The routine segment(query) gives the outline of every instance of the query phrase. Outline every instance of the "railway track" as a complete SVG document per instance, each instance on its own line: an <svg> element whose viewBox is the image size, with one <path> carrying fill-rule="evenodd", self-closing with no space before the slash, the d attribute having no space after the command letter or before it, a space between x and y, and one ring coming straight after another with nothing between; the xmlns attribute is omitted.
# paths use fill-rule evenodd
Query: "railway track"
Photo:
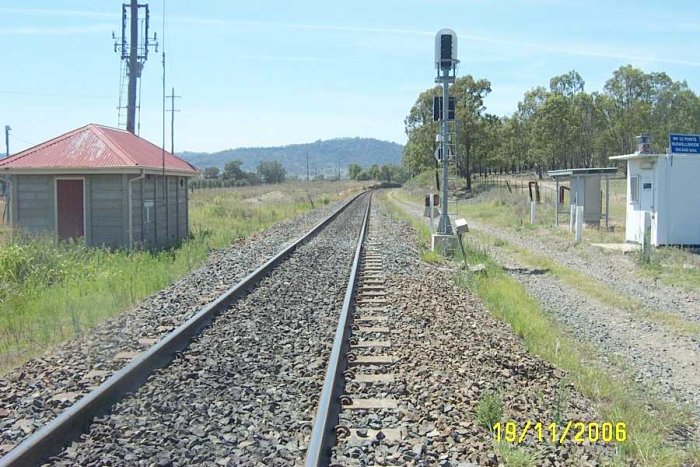
<svg viewBox="0 0 700 467"><path fill-rule="evenodd" d="M237 297L221 298L204 308L218 307L216 322L202 328L189 344L172 351L173 358L155 366L150 375L135 373L141 381L123 381L117 403L70 419L96 395L92 394L52 422L62 432L52 432L46 427L0 461L0 466L37 464L46 461L54 465L285 465L330 466L379 465L500 465L512 455L477 419L475 412L484 395L497 393L503 399L503 420L552 420L559 416L572 420L597 420L597 415L553 367L529 355L510 327L494 319L475 298L449 284L449 272L419 261L414 247L401 241L407 228L387 215L381 203L372 209L368 194L353 201L334 217L318 225L313 235L290 246L286 256L247 286L236 285ZM611 459L612 446L530 442L517 449L535 465L601 465ZM139 358L119 373L138 366ZM170 335L147 353L153 353Z"/></svg>
<svg viewBox="0 0 700 467"><path fill-rule="evenodd" d="M67 410L0 459L0 465L33 465L48 461L60 464L112 461L131 463L143 458L157 459L160 464L212 461L254 462L302 458L311 423L310 416L317 404L317 393L308 390L316 384L320 388L326 358L321 358L329 344L342 298L342 285L347 281L347 265L353 262L353 253L359 251L357 225L367 226L370 194L358 196L195 315ZM269 430L270 440L259 453L245 449L252 443L244 438L263 422ZM185 457L173 459L166 457L179 449ZM234 433L230 427L237 424L246 429ZM276 411L283 423L270 422ZM227 407L234 400L235 410Z"/></svg>
<svg viewBox="0 0 700 467"><path fill-rule="evenodd" d="M334 351L329 362L326 378L306 460L307 467L328 465L332 463L334 447L340 450L376 438L390 442L399 442L403 437L402 427L382 425L379 415L386 410L395 411L398 407L398 400L391 395L391 387L396 381L390 367L397 361L391 353L390 322L386 314L388 305L385 288L381 248L372 238L377 234L375 222L368 225L368 240L363 248L357 250L354 270L347 288L346 296L334 343ZM374 419L368 420L368 415Z"/></svg>

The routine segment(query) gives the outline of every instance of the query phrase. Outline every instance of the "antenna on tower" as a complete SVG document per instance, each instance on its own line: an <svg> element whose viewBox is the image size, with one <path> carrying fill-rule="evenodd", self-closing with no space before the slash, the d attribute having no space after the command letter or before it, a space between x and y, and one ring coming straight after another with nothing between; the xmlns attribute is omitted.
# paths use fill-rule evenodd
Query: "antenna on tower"
<svg viewBox="0 0 700 467"><path fill-rule="evenodd" d="M128 78L127 99L126 108L122 105L122 92L120 88L119 117L119 125L121 121L121 115L122 109L127 108L126 130L135 134L136 110L140 103L137 104L138 84L144 64L148 57L149 48L154 47L156 54L158 50L157 34L155 32L151 38L149 32L150 15L148 4L138 4L138 0L131 0L130 3L122 3L122 15L121 36L117 38L113 31L112 36L114 40L114 53L121 53L121 58L123 65L122 72ZM139 10L144 10L143 35L139 38ZM130 26L127 34L127 22ZM119 86L123 86L123 78Z"/></svg>

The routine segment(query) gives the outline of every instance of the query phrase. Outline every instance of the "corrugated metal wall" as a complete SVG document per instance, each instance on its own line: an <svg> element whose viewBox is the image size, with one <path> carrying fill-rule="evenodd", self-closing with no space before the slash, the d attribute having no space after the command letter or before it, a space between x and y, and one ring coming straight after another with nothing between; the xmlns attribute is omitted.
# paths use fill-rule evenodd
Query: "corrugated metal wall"
<svg viewBox="0 0 700 467"><path fill-rule="evenodd" d="M151 175L132 183L128 182L134 175L113 174L109 175L85 175L85 228L86 242L92 246L129 247L130 242L129 227L129 188L131 184L131 218L133 246L147 249L174 246L188 237L188 200L187 177L167 176L167 188L162 176ZM54 233L56 228L55 209L55 175L16 175L11 177L13 202L11 207L13 224L33 233Z"/></svg>
<svg viewBox="0 0 700 467"><path fill-rule="evenodd" d="M175 246L188 235L188 226L187 185L185 177L167 176L167 185L165 185L162 176L151 175L135 183L132 189L132 219L134 230L133 238L135 243L139 243L145 248L164 247ZM141 230L142 220L144 225L143 236Z"/></svg>
<svg viewBox="0 0 700 467"><path fill-rule="evenodd" d="M124 226L125 218L125 210L124 201L128 195L124 189L124 176L119 174L111 175L91 175L86 177L86 187L85 191L88 197L87 210L89 214L86 224L90 226L89 244L95 246L123 247L129 244L125 242L124 233L128 226Z"/></svg>
<svg viewBox="0 0 700 467"><path fill-rule="evenodd" d="M13 225L20 225L26 230L32 233L55 232L55 209L53 176L39 175L26 175L24 176L12 176L11 180L14 199L13 214Z"/></svg>

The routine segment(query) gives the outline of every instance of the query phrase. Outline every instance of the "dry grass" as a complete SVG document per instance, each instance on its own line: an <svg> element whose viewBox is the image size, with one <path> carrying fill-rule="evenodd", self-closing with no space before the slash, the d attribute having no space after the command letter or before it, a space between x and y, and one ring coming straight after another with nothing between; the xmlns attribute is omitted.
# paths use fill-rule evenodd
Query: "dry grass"
<svg viewBox="0 0 700 467"><path fill-rule="evenodd" d="M112 251L86 247L80 243L56 244L52 238L14 238L8 234L9 229L0 229L5 243L0 243L0 374L21 363L127 309L151 294L162 289L200 265L207 257L211 249L225 247L235 240L262 230L274 223L345 197L363 188L359 183L324 182L320 183L289 183L281 185L196 191L190 199L190 227L193 238L174 250L153 253L142 251Z"/></svg>

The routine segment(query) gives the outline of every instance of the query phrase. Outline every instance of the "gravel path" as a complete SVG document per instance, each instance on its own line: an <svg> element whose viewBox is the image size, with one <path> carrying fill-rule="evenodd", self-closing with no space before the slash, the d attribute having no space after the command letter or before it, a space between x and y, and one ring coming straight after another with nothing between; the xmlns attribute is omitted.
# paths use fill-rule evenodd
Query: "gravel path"
<svg viewBox="0 0 700 467"><path fill-rule="evenodd" d="M54 465L93 465L102 464L153 465L288 465L303 457L325 372L326 361L331 347L338 313L341 307L358 233L365 207L366 195L346 210L316 237L296 251L254 290L223 314L187 349L168 366L155 374L135 394L116 405L112 414L93 423L89 432L62 453Z"/></svg>
<svg viewBox="0 0 700 467"><path fill-rule="evenodd" d="M489 391L497 391L503 402L502 421L516 420L521 430L528 420L546 423L556 420L599 421L589 401L564 380L565 374L528 353L523 344L508 325L495 319L471 293L453 285L451 269L421 262L408 224L391 219L377 202L371 221L370 241L377 242L382 253L387 297L385 310L370 314L386 316L391 347L380 350L397 358L393 365L369 366L355 369L355 373L394 374L395 383L350 384L349 393L353 398L386 398L398 401L398 408L386 410L343 410L340 424L350 428L360 428L360 435L343 440L334 450L335 461L340 465L436 465L451 466L502 465L508 461L507 454L497 448L489 431L478 423L476 408L481 397ZM569 442L558 445L528 437L516 450L529 456L531 463L539 465L597 465L609 461L614 447L602 444L580 445ZM390 428L399 428L403 437L400 441L386 435ZM373 354L376 349L359 348L353 351L358 356ZM370 316L361 306L357 313L361 316Z"/></svg>
<svg viewBox="0 0 700 467"><path fill-rule="evenodd" d="M621 294L636 298L651 308L666 312L674 313L689 321L700 322L700 293L671 286L635 273L639 268L630 257L618 252L608 251L583 243L572 249L572 242L553 235L535 235L516 231L499 229L477 221L470 221L470 226L489 234L493 234L517 246L531 250L544 257L568 267L578 272L597 279Z"/></svg>
<svg viewBox="0 0 700 467"><path fill-rule="evenodd" d="M544 257L598 280L619 293L642 301L647 307L664 312L673 313L689 321L700 322L700 291L689 291L682 288L672 286L639 274L639 267L635 262L635 258L617 251L604 250L584 242L574 248L571 240L542 231L536 233L511 229L501 229L482 222L470 219L470 227L501 238L514 245L531 250ZM479 202L479 197L466 201L470 203Z"/></svg>
<svg viewBox="0 0 700 467"><path fill-rule="evenodd" d="M477 237L471 236L468 241L475 243L499 263L509 269L512 274L553 318L557 320L567 332L577 339L592 344L600 353L600 363L614 371L618 371L611 362L611 357L617 357L632 370L635 379L654 393L671 402L686 404L696 415L696 424L700 426L700 337L683 335L628 311L609 306L589 297L549 274L530 274L526 266L515 260L510 252L504 247L479 243ZM492 238L500 238L571 267L582 262L582 257L550 245L547 252L543 252L545 239L528 237L529 243L524 240L525 234L504 231L481 223L470 221L470 228L487 233ZM610 257L594 249L592 254L602 254L607 260L598 259L587 265L596 279L595 271L604 268L614 271L620 268L619 262L631 260L620 255ZM420 207L402 202L400 206L416 216L420 214ZM686 292L673 289L681 295L674 297L668 296L665 300L677 302ZM620 279L623 288L625 282L635 280L629 277ZM695 433L696 442L700 442L700 435ZM676 308L678 314L686 312Z"/></svg>
<svg viewBox="0 0 700 467"><path fill-rule="evenodd" d="M226 249L213 251L204 265L146 300L133 309L107 320L89 331L10 372L0 378L0 455L8 451L75 401L105 380L115 371L124 366L138 352L143 351L194 314L203 306L218 296L341 206L345 202L337 202L272 226L264 232L236 242Z"/></svg>

